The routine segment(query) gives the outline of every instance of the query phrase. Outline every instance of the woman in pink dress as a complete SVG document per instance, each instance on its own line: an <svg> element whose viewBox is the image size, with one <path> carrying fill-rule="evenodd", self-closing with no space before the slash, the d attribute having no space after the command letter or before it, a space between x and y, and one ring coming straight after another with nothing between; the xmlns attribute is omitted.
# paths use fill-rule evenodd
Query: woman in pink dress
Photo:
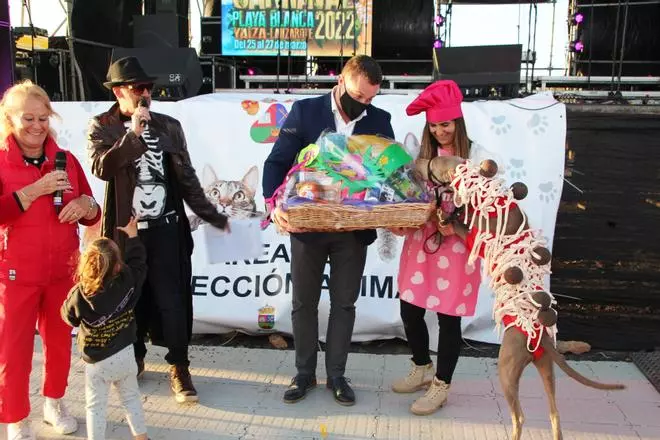
<svg viewBox="0 0 660 440"><path fill-rule="evenodd" d="M412 366L409 375L392 383L393 392L411 393L428 387L427 393L412 404L411 411L418 415L428 415L442 407L446 402L454 370L458 360L462 342L461 331L461 317L474 315L480 281L480 269L477 261L472 265L467 263L468 252L463 240L455 235L453 223L441 224L434 218L418 230L400 229L392 232L406 236L401 256L398 279L401 313L407 339L412 352ZM468 158L470 145L461 111L462 93L454 81L441 80L429 85L406 109L408 116L426 112L426 123L423 133L419 158L430 159L438 155L451 155ZM439 324L437 367L435 371L429 353L429 334L424 319L426 309L437 313ZM445 192L446 188L439 188L440 205L447 216L453 212L451 193Z"/></svg>

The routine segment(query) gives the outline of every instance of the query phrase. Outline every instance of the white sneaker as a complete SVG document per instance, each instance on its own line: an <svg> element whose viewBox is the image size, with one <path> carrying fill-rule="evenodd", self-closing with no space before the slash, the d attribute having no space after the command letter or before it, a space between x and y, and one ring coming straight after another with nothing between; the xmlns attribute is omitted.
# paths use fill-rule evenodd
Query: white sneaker
<svg viewBox="0 0 660 440"><path fill-rule="evenodd" d="M78 428L78 424L75 418L70 415L66 407L61 399L57 399L45 398L43 413L44 422L51 425L58 434L70 434L75 432Z"/></svg>
<svg viewBox="0 0 660 440"><path fill-rule="evenodd" d="M16 423L11 423L7 425L7 440L36 440L36 436L31 428L29 420L26 418Z"/></svg>

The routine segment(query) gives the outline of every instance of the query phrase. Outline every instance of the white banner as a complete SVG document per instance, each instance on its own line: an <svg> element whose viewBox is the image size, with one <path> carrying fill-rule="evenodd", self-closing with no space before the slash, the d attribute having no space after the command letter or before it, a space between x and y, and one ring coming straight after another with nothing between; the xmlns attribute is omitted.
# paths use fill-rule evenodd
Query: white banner
<svg viewBox="0 0 660 440"><path fill-rule="evenodd" d="M223 93L196 97L175 103L153 102L152 110L174 116L182 122L193 164L204 187L213 196L215 205L237 218L255 210L261 211L264 205L261 189L263 163L270 151L293 101L307 96ZM472 154L475 159L493 158L498 163L501 175L510 183L521 181L527 184L530 193L522 204L533 228L540 228L551 244L563 181L566 122L565 107L548 95L541 94L518 100L463 103L469 137L473 140ZM262 233L263 255L255 259L230 263L211 264L203 226L194 231L193 273L195 333L219 333L237 329L247 333L278 332L291 333L291 292L289 238L276 233L272 226ZM353 341L403 337L396 283L401 240L379 230L379 239L369 249L357 311ZM87 121L94 115L107 110L112 103L55 102L54 107L63 120L54 122L60 146L73 152L87 171L96 199L102 201L104 183L90 175L86 149ZM423 114L412 118L405 115L405 108L414 96L380 95L374 101L374 105L389 111L397 140L411 144L420 138L424 122ZM485 342L498 342L491 316L492 296L484 280L480 288L476 316L463 319L464 337ZM330 304L325 280L319 307L319 333L324 341ZM437 319L429 312L427 318L433 350L437 345Z"/></svg>

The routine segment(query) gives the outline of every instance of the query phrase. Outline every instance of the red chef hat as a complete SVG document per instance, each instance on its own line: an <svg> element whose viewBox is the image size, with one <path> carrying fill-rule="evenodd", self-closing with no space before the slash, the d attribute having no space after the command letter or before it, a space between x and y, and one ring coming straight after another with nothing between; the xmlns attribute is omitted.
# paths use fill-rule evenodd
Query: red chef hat
<svg viewBox="0 0 660 440"><path fill-rule="evenodd" d="M462 117L461 104L463 96L457 84L451 80L439 80L428 86L413 102L409 104L406 110L407 115L412 116L425 111L427 122L434 123L453 120Z"/></svg>

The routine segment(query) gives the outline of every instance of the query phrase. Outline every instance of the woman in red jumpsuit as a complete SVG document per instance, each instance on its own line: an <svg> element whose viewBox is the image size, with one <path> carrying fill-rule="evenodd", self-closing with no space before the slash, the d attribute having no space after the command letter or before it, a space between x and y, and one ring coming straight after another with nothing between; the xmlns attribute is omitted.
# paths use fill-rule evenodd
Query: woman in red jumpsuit
<svg viewBox="0 0 660 440"><path fill-rule="evenodd" d="M6 91L0 103L0 423L8 424L7 433L10 440L35 438L28 419L30 413L29 384L36 324L43 344L44 364L42 391L45 398L43 420L61 435L77 431L77 422L68 412L61 399L65 394L71 358L71 328L61 320L59 310L74 282L73 272L79 252L78 224L93 225L100 217L100 211L80 164L72 154L59 148L48 122L54 114L47 93L38 86L28 82L15 85ZM54 170L57 152L64 152L66 163L63 171ZM62 192L61 206L55 207L55 191Z"/></svg>

